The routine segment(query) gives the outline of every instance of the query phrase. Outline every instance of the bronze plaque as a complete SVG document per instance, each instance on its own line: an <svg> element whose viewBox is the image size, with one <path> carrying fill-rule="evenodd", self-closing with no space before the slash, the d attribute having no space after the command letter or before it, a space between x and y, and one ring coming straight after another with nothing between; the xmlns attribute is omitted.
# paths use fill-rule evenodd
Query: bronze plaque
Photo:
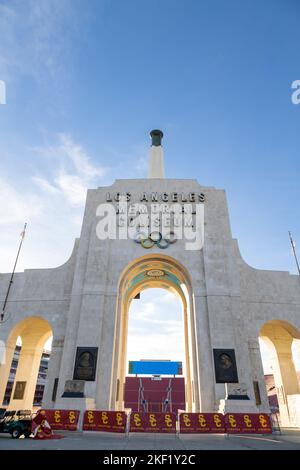
<svg viewBox="0 0 300 470"><path fill-rule="evenodd" d="M77 347L73 379L76 380L95 381L97 359L98 349L97 347Z"/></svg>
<svg viewBox="0 0 300 470"><path fill-rule="evenodd" d="M59 378L55 378L54 381L52 393L52 401L54 402L56 399L58 384L58 382Z"/></svg>
<svg viewBox="0 0 300 470"><path fill-rule="evenodd" d="M13 399L23 399L26 385L27 382L25 381L17 381L16 384L14 392Z"/></svg>
<svg viewBox="0 0 300 470"><path fill-rule="evenodd" d="M216 383L238 383L238 377L236 364L235 353L234 349L213 349L214 359Z"/></svg>
<svg viewBox="0 0 300 470"><path fill-rule="evenodd" d="M259 382L257 381L253 381L254 392L255 396L256 405L261 405L262 401L261 403L261 398L259 386Z"/></svg>

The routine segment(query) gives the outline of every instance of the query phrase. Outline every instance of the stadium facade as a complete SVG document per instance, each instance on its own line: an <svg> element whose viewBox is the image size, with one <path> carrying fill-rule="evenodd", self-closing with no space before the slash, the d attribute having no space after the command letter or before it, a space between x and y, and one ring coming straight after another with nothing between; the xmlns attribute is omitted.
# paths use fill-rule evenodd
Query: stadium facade
<svg viewBox="0 0 300 470"><path fill-rule="evenodd" d="M185 410L190 411L215 411L268 412L269 408L258 337L263 337L269 344L272 351L272 364L282 424L288 426L299 402L300 392L291 347L294 339L300 339L300 278L287 272L254 269L245 262L240 253L237 240L232 237L225 190L203 186L195 179L169 179L164 177L163 152L160 131L153 131L152 136L149 177L145 179L118 179L111 186L88 190L80 238L76 239L72 254L66 263L54 269L28 269L15 275L0 332L1 349L0 400L4 398L17 338L21 336L22 346L9 408L32 408L41 357L46 340L53 335L53 341L43 405L47 408L66 408L124 410L124 386L127 368L126 359L128 314L131 301L144 289L154 287L170 290L179 296L183 305L185 348ZM146 225L134 226L135 218L129 210L133 204L142 204L150 210L150 206L160 204L166 213L172 204L180 205L184 214L184 205L191 205L188 226L199 234L202 245L193 249L184 238L176 237L176 230L170 229L169 236L162 236L159 226L148 235ZM125 227L132 226L136 231L133 237L117 236L104 236L103 209L109 205L115 210L117 229L123 228L120 206L124 201L129 209ZM4 301L10 277L9 273L0 275L0 296ZM198 208L202 225L198 225Z"/></svg>

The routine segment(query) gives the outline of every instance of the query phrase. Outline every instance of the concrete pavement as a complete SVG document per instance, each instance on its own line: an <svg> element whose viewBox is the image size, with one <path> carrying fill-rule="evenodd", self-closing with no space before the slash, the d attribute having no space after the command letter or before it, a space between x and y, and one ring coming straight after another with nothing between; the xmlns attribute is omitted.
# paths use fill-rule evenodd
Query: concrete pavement
<svg viewBox="0 0 300 470"><path fill-rule="evenodd" d="M247 450L251 449L255 450L300 450L300 431L294 431L286 431L281 435L224 435L210 434L183 436L173 435L151 434L136 434L132 433L126 436L120 435L111 435L107 433L79 432L60 432L65 438L54 440L49 440L41 441L23 438L16 440L5 434L0 434L0 450L115 450L186 450Z"/></svg>

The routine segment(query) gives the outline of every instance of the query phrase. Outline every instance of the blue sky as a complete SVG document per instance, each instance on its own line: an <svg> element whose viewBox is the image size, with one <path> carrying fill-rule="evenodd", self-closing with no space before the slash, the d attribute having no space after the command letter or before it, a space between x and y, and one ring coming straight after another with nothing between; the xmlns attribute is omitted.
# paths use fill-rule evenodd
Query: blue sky
<svg viewBox="0 0 300 470"><path fill-rule="evenodd" d="M207 1L131 0L123 1L113 0L28 0L24 1L0 1L0 78L6 82L8 104L0 106L0 168L2 208L0 213L1 235L1 271L10 271L18 236L23 220L28 220L28 237L18 268L54 266L65 261L71 251L74 237L79 234L86 187L109 184L117 177L142 177L146 175L149 130L154 127L162 128L165 133L164 145L167 177L196 177L202 184L226 189L234 238L238 238L242 254L246 261L255 267L295 271L287 234L289 229L300 244L300 223L298 205L300 190L299 137L300 107L291 103L291 82L300 78L299 25L300 3L296 0Z"/></svg>
<svg viewBox="0 0 300 470"><path fill-rule="evenodd" d="M196 178L204 185L226 189L234 238L238 238L242 255L247 263L259 268L296 271L286 231L291 230L300 246L300 220L299 216L300 176L299 149L300 106L291 103L292 81L300 79L299 30L300 3L296 0L201 0L125 0L13 0L0 2L0 79L6 82L6 105L0 105L0 271L11 271L23 221L28 221L28 231L18 269L60 265L70 256L74 239L80 232L86 188L111 184L115 178L146 177L149 142L148 132L153 128L161 128L165 134L164 142L166 173L169 178Z"/></svg>
<svg viewBox="0 0 300 470"><path fill-rule="evenodd" d="M128 332L127 360L156 359L161 359L178 361L182 361L185 368L184 329L182 303L180 298L173 293L164 289L159 289L155 288L142 291L140 299L133 300L131 304L129 313Z"/></svg>

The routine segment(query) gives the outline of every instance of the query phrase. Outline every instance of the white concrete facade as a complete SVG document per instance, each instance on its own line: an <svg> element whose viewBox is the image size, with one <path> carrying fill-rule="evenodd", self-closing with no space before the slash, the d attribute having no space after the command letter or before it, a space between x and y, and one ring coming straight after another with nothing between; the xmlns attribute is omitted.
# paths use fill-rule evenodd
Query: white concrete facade
<svg viewBox="0 0 300 470"><path fill-rule="evenodd" d="M216 411L220 409L240 411L269 411L258 339L260 335L267 337L274 347L275 380L278 390L282 387L281 408L284 426L289 424L288 402L287 395L299 395L299 387L295 380L290 350L292 338L300 338L300 277L288 273L254 269L244 262L239 251L237 241L232 237L225 191L200 185L196 180L154 179L116 180L112 186L88 190L81 234L68 261L62 266L52 269L35 269L16 274L7 306L5 321L0 327L1 350L6 350L6 361L2 360L0 372L0 401L4 394L11 357L17 334L21 334L20 325L27 319L38 335L37 325L45 320L53 334L53 347L43 405L48 408L86 407L102 409L116 409L122 407L122 400L117 397L117 380L122 378L119 348L127 326L120 326L125 314L120 305L120 284L127 267L148 258L150 263L161 263L185 272L187 288L186 335L189 339L189 357L191 397L190 408L195 411ZM203 249L196 251L185 250L183 239L163 250L155 246L148 251L132 240L99 240L95 233L99 218L95 215L98 205L107 201L108 196L130 193L130 202L140 202L142 193L167 193L169 200L174 193L186 195L192 193L205 195L205 235ZM235 349L239 381L247 390L250 401L225 400L225 385L215 383L213 348ZM85 400L62 398L66 380L73 379L76 347L98 347L96 379L85 383ZM36 359L36 354L41 354L41 347L32 351L32 340L28 347L28 356L21 359L28 367L22 371L22 378L27 375L28 387L33 362L29 357ZM10 274L0 274L0 299L4 300ZM259 383L261 405L256 404L253 385L254 380ZM59 378L56 400L52 402L52 394L55 378ZM40 338L49 335L49 329L41 330ZM13 406L20 408L21 402L14 401Z"/></svg>

